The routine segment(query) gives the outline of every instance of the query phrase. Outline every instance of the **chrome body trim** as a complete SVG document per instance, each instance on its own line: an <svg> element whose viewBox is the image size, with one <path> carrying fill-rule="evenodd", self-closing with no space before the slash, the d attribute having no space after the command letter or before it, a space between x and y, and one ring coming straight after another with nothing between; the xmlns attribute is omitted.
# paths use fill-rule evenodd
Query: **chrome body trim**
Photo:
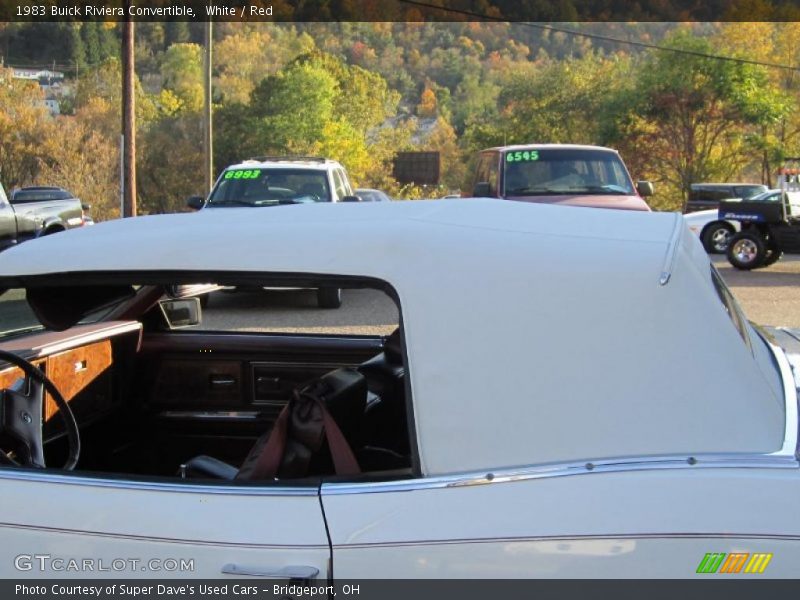
<svg viewBox="0 0 800 600"><path fill-rule="evenodd" d="M323 483L321 489L323 495L400 492L433 489L464 487L578 475L672 469L734 468L741 469L754 468L767 469L800 469L800 464L794 457L775 454L756 455L746 454L699 454L694 456L662 456L617 458L575 462L502 469L490 472L458 473L425 478L368 483L349 482L345 483Z"/></svg>
<svg viewBox="0 0 800 600"><path fill-rule="evenodd" d="M306 486L265 485L259 486L252 485L189 483L176 477L175 482L138 481L85 476L24 470L13 467L2 467L0 471L0 483L4 480L83 486L101 488L127 489L141 491L250 496L318 496L318 484Z"/></svg>
<svg viewBox="0 0 800 600"><path fill-rule="evenodd" d="M181 410L169 410L158 412L157 417L164 419L187 419L202 420L225 421L247 421L258 420L261 414L259 411L203 411Z"/></svg>
<svg viewBox="0 0 800 600"><path fill-rule="evenodd" d="M784 390L785 410L785 425L784 440L781 449L768 456L772 456L798 458L798 421L799 415L798 406L797 383L800 375L793 366L788 356L781 347L777 345L766 336L761 336L771 351L778 365Z"/></svg>
<svg viewBox="0 0 800 600"><path fill-rule="evenodd" d="M137 322L131 322L85 335L72 339L42 347L38 351L37 358L54 354L67 350L77 348L95 342L104 340L109 338L127 333L140 332L142 326Z"/></svg>
<svg viewBox="0 0 800 600"><path fill-rule="evenodd" d="M242 566L232 563L227 563L221 569L221 573L230 575L241 576L249 576L278 579L299 580L305 581L315 579L319 574L319 569L312 566L288 566L277 568L266 568L260 567Z"/></svg>
<svg viewBox="0 0 800 600"><path fill-rule="evenodd" d="M557 535L486 537L443 539L425 539L399 540L376 542L346 543L336 544L337 549L396 548L401 547L428 546L440 546L470 544L537 542L561 542L606 540L679 540L683 539L694 540L737 540L800 541L800 536L794 535L759 533L724 533L699 531L699 532L660 533L656 532L648 533L604 533L579 535L571 534Z"/></svg>
<svg viewBox="0 0 800 600"><path fill-rule="evenodd" d="M109 339L129 333L141 333L141 324L137 321L113 323L103 327L103 322L91 325L99 327L86 333L79 334L65 339L28 348L17 348L14 344L28 338L45 333L43 330L20 337L3 340L0 345L5 345L5 349L18 355L28 360L33 360L53 355L65 351L81 347L92 343Z"/></svg>
<svg viewBox="0 0 800 600"><path fill-rule="evenodd" d="M671 277L674 266L682 228L685 224L684 220L681 213L674 213L675 219L673 229L665 256L661 274L659 280L659 285L663 286L667 285Z"/></svg>
<svg viewBox="0 0 800 600"><path fill-rule="evenodd" d="M140 535L128 533L74 529L0 522L0 530L9 529L31 531L47 533L88 537L95 537L118 540L129 540L147 542L163 543L199 546L213 546L223 548L237 548L283 550L298 549L315 549L326 550L330 547L326 544L265 544L245 542L239 542L224 540L212 540L192 538L181 538Z"/></svg>
<svg viewBox="0 0 800 600"><path fill-rule="evenodd" d="M780 372L784 391L785 409L785 426L783 443L778 451L765 454L740 454L736 453L632 457L625 457L500 469L492 472L451 474L427 478L370 483L323 483L321 490L323 494L379 493L482 485L556 477L600 473L689 468L739 468L800 469L798 459L799 413L796 383L800 382L800 371L794 368L790 359L783 350L766 336L762 336L773 354ZM800 357L795 361L800 368Z"/></svg>

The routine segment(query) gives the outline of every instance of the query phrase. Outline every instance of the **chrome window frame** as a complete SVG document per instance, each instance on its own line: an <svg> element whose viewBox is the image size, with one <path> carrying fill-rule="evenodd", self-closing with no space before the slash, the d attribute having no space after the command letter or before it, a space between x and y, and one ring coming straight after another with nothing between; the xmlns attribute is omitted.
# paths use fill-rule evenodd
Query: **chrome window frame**
<svg viewBox="0 0 800 600"><path fill-rule="evenodd" d="M765 469L800 469L798 441L798 417L800 413L796 383L800 381L800 371L796 373L786 355L779 346L765 339L779 369L784 390L785 412L784 435L780 450L769 453L716 453L606 458L591 460L554 463L496 469L490 472L468 472L394 481L361 483L355 482L336 483L322 482L321 495L335 495L400 492L429 489L465 487L566 476L673 469L733 468L742 469L754 468Z"/></svg>
<svg viewBox="0 0 800 600"><path fill-rule="evenodd" d="M730 468L743 469L800 469L798 458L799 415L797 382L800 377L781 348L769 340L763 338L776 360L784 390L785 414L784 435L780 450L769 453L717 453L619 457L502 468L490 471L456 473L429 477L376 482L324 482L320 485L298 486L287 486L280 483L246 486L140 481L44 472L11 468L0 468L0 480L13 480L145 491L253 496L308 496L400 492L429 489L464 487L578 475L676 469Z"/></svg>
<svg viewBox="0 0 800 600"><path fill-rule="evenodd" d="M247 496L268 496L272 497L283 496L317 496L319 492L319 484L303 486L293 486L283 485L277 482L273 484L265 483L260 484L232 485L227 481L220 484L194 483L159 481L128 480L105 477L96 477L85 475L74 475L66 473L44 472L3 466L0 470L0 481L6 480L57 484L62 485L75 485L85 487L123 489L160 492Z"/></svg>

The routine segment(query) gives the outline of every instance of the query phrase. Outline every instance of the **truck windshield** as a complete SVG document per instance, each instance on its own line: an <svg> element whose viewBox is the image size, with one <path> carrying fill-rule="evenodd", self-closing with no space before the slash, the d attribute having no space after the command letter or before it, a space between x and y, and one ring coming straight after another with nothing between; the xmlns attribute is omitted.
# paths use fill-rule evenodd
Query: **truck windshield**
<svg viewBox="0 0 800 600"><path fill-rule="evenodd" d="M331 198L325 171L301 169L232 168L225 171L212 192L208 202L208 206L267 206L271 205L319 202L329 202Z"/></svg>
<svg viewBox="0 0 800 600"><path fill-rule="evenodd" d="M22 189L14 192L12 196L12 204L19 204L41 202L46 202L58 200L68 200L74 196L65 190L59 189Z"/></svg>
<svg viewBox="0 0 800 600"><path fill-rule="evenodd" d="M613 152L577 149L537 149L532 150L507 151L503 158L504 180L504 196L523 196L573 194L583 194L635 195L633 184L619 156Z"/></svg>

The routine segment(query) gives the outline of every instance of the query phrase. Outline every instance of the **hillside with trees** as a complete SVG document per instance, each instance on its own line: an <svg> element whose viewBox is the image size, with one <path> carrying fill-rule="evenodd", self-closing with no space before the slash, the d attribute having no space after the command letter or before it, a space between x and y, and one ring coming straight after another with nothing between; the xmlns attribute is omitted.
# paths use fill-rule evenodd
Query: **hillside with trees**
<svg viewBox="0 0 800 600"><path fill-rule="evenodd" d="M477 150L493 145L532 142L570 142L608 145L619 149L635 177L656 181L655 208L678 209L692 181L745 180L774 184L774 171L783 156L800 152L800 123L792 117L800 108L800 80L796 70L752 64L800 65L800 23L582 24L564 27L604 39L518 23L457 23L215 23L214 65L215 169L246 157L269 154L315 154L337 159L345 165L358 185L382 188L399 197L434 196L468 186L469 163ZM42 107L42 93L37 84L14 79L8 70L3 73L0 94L0 174L6 187L36 183L63 185L93 205L96 218L112 218L119 215L120 35L116 24L70 23L4 24L0 29L0 48L6 66L52 68L66 72L70 93L62 102L62 115L53 117ZM183 211L186 197L202 192L202 25L182 23L138 23L136 43L139 206L142 213ZM403 189L393 180L391 162L396 151L435 150L441 152L443 185L438 189ZM613 41L607 38L661 46L663 51Z"/></svg>

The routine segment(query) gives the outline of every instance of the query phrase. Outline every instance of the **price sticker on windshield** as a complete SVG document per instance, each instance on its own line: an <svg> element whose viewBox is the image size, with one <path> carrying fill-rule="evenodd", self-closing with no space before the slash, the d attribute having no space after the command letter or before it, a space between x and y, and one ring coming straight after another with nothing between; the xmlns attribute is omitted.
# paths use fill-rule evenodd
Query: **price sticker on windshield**
<svg viewBox="0 0 800 600"><path fill-rule="evenodd" d="M506 155L506 162L516 162L535 161L539 159L539 154L537 150L533 150L529 151L520 151L508 152Z"/></svg>
<svg viewBox="0 0 800 600"><path fill-rule="evenodd" d="M254 179L258 178L261 174L261 169L235 169L233 170L229 170L225 172L224 179Z"/></svg>

